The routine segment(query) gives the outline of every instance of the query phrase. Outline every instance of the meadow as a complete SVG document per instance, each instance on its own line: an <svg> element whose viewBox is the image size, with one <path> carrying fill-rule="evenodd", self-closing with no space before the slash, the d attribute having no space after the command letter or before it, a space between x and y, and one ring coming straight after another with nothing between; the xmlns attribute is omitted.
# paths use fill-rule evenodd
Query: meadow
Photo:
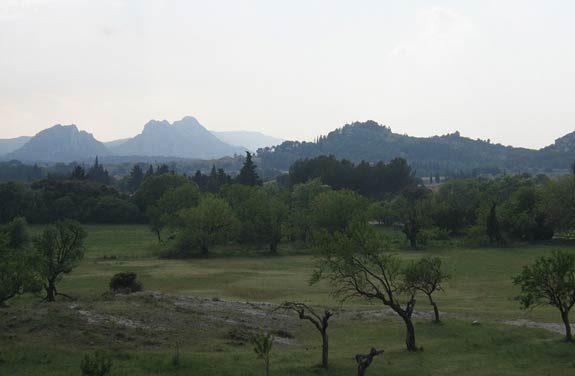
<svg viewBox="0 0 575 376"><path fill-rule="evenodd" d="M0 309L0 375L79 375L79 364L84 353L96 349L107 349L113 354L115 375L263 375L263 363L255 357L248 334L261 328L285 333L274 346L271 364L271 375L350 375L355 373L354 354L368 352L371 347L385 349L383 357L377 358L367 374L376 375L575 375L575 346L563 342L561 334L545 329L510 325L509 321L524 320L531 323L560 323L559 312L546 306L525 313L514 298L520 292L511 282L522 266L555 249L575 252L569 243L526 244L507 248L472 248L455 245L431 247L415 251L404 249L393 251L406 261L429 255L441 257L446 270L452 277L436 300L443 315L442 324L433 324L428 314L432 308L422 296L417 303L416 331L418 344L424 350L415 354L404 351L404 327L398 317L384 313L382 304L357 300L341 304L330 295L330 286L324 282L310 286L308 282L314 267L313 255L292 245L280 246L278 256L270 256L263 250L227 246L216 249L210 257L179 260L158 258L161 250L154 235L144 226L86 225L88 233L85 258L59 285L59 290L74 297L74 301L62 299L53 304L39 303L39 298L27 295L12 300L9 307ZM338 310L330 325L330 370L319 369L320 337L310 323L298 321L295 314L269 313L275 305L286 301L301 301ZM134 271L144 286L144 292L128 296L114 296L106 292L111 275L123 271Z"/></svg>

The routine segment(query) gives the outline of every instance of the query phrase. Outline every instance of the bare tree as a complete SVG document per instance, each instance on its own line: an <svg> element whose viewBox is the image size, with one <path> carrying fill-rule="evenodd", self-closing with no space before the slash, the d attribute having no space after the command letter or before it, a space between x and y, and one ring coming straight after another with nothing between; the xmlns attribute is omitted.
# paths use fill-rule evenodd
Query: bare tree
<svg viewBox="0 0 575 376"><path fill-rule="evenodd" d="M320 333L322 338L322 367L326 369L328 368L328 359L329 349L328 336L327 332L329 319L333 316L333 312L326 308L321 316L311 307L304 303L294 302L284 302L278 309L290 310L296 312L298 315L300 320L308 320L315 326Z"/></svg>
<svg viewBox="0 0 575 376"><path fill-rule="evenodd" d="M369 354L357 354L355 357L356 362L358 366L358 376L364 376L366 373L367 368L370 366L375 356L377 356L383 353L384 352L383 350L379 350L379 351L374 348L372 348Z"/></svg>
<svg viewBox="0 0 575 376"><path fill-rule="evenodd" d="M406 346L408 351L417 351L415 336L415 330L412 319L415 303L416 289L406 289L402 276L401 264L399 259L393 256L384 254L385 244L369 225L362 223L355 223L344 232L337 232L330 234L326 232L321 233L316 236L316 246L321 253L317 268L312 279L312 283L321 279L326 279L330 281L334 289L333 293L344 301L350 298L358 297L370 300L377 300L389 307L404 321L406 329Z"/></svg>

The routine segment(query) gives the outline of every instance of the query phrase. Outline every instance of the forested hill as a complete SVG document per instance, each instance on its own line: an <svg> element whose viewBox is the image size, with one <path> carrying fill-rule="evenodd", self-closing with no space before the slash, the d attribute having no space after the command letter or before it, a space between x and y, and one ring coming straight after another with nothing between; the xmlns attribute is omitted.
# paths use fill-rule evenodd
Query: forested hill
<svg viewBox="0 0 575 376"><path fill-rule="evenodd" d="M287 141L277 146L258 150L258 155L265 169L287 170L296 160L323 155L331 155L357 162L364 160L370 162L388 161L398 157L404 158L416 169L419 174L468 172L475 169L486 171L532 171L548 169L566 170L572 162L572 154L548 148L539 151L494 144L487 140L475 140L461 136L458 132L451 134L426 138L396 134L388 127L380 125L373 121L356 122L335 130L313 142L299 142Z"/></svg>

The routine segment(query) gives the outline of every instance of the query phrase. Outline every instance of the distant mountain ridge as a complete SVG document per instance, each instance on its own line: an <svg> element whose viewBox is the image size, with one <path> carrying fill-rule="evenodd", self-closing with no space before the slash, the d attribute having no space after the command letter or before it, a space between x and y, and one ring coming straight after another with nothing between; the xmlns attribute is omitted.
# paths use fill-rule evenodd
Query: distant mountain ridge
<svg viewBox="0 0 575 376"><path fill-rule="evenodd" d="M123 156L136 155L149 156L176 157L206 159L216 158L228 155L241 154L245 152L244 148L227 144L215 136L200 124L194 117L189 116L170 124L167 120L159 121L153 120L147 123L141 133L133 138L110 148L113 154Z"/></svg>
<svg viewBox="0 0 575 376"><path fill-rule="evenodd" d="M104 144L96 140L91 133L83 131L79 131L76 125L63 125L59 124L50 128L43 130L27 141L24 145L10 153L6 154L3 159L12 159L24 162L68 162L101 156L105 156L111 153Z"/></svg>
<svg viewBox="0 0 575 376"><path fill-rule="evenodd" d="M134 159L165 158L190 159L215 159L242 154L247 150L251 150L254 145L270 145L280 140L257 132L224 132L218 137L204 127L193 117L189 116L174 122L152 120L145 125L143 131L134 137L103 143L97 140L89 133L81 131L74 125L65 126L61 125L56 125L40 132L33 137L0 140L0 159L5 160L15 159L25 162L62 162L83 161L98 156L102 157L113 156ZM231 143L222 141L221 138L230 139ZM242 143L248 144L246 148Z"/></svg>
<svg viewBox="0 0 575 376"><path fill-rule="evenodd" d="M18 149L24 145L25 143L29 141L31 137L27 136L23 136L19 137L10 139L0 139L0 156L6 154L10 153Z"/></svg>
<svg viewBox="0 0 575 376"><path fill-rule="evenodd" d="M221 140L229 144L243 147L254 152L261 148L269 147L281 144L284 140L255 131L210 131Z"/></svg>
<svg viewBox="0 0 575 376"><path fill-rule="evenodd" d="M287 141L278 146L265 148L259 151L258 155L262 161L263 168L285 171L298 159L315 157L321 155L332 155L355 162L366 161L370 162L387 161L399 157L406 159L420 174L467 171L480 168L488 168L513 171L545 170L549 169L566 170L572 161L572 155L565 150L575 150L575 133L557 140L553 146L539 150L534 150L501 145L482 140L475 140L461 136L458 132L441 136L425 137L414 137L393 133L390 128L371 121L348 124L321 137L315 142L299 142Z"/></svg>
<svg viewBox="0 0 575 376"><path fill-rule="evenodd" d="M255 150L261 144L274 145L259 148L257 156L260 166L267 171L286 171L295 160L323 155L332 155L355 162L365 161L372 162L387 161L399 157L406 159L421 176L446 172L461 172L479 169L483 171L538 172L566 171L575 159L575 131L559 138L553 144L539 150L535 150L494 144L487 140L476 140L464 137L457 132L441 136L425 137L414 137L393 133L391 129L372 121L351 123L335 130L313 142L285 141L275 145L278 139L255 132L210 132L193 117L186 117L181 120L173 122L153 120L147 123L140 134L132 138L103 143L98 141L89 133L80 130L74 125L57 125L40 132L32 138L23 137L18 139L0 140L0 160L16 159L25 162L61 162L84 161L98 156L113 160L190 159L214 159L241 154L246 150ZM2 155L2 146L9 150Z"/></svg>

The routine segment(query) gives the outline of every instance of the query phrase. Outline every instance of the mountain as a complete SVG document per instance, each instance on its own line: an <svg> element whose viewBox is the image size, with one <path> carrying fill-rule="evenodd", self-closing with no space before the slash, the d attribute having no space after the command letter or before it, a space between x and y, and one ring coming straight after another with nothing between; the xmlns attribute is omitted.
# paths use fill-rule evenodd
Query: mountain
<svg viewBox="0 0 575 376"><path fill-rule="evenodd" d="M231 145L241 146L251 151L256 151L261 148L269 147L281 144L284 140L258 132L252 131L210 131L222 141Z"/></svg>
<svg viewBox="0 0 575 376"><path fill-rule="evenodd" d="M24 162L67 162L78 161L95 157L109 155L110 152L103 143L96 140L91 134L84 131L79 131L76 125L62 125L58 124L50 128L43 130L30 139L23 145L14 151L3 156L3 159L15 159Z"/></svg>
<svg viewBox="0 0 575 376"><path fill-rule="evenodd" d="M122 144L131 139L132 138L123 138L125 139L121 139L105 142L103 142L105 146L109 148L110 149L118 146Z"/></svg>
<svg viewBox="0 0 575 376"><path fill-rule="evenodd" d="M110 148L114 154L122 156L148 156L171 157L202 159L211 159L245 153L245 148L230 145L222 141L206 129L194 117L186 117L171 124L167 121L160 121L152 120L146 124L142 133L124 142Z"/></svg>
<svg viewBox="0 0 575 376"><path fill-rule="evenodd" d="M535 150L494 144L487 140L475 140L461 136L458 132L442 136L426 137L414 137L393 133L389 127L383 126L373 121L351 123L322 137L315 142L299 142L287 141L277 146L260 150L258 154L264 169L286 170L298 159L313 157L324 154L359 162L363 160L370 162L387 161L397 157L405 158L417 171L419 176L428 176L432 173L449 173L467 172L478 169L486 172L519 171L536 171L552 169L565 170L571 162L570 155L564 151L575 146L575 135L569 135L557 141L552 153L549 149Z"/></svg>
<svg viewBox="0 0 575 376"><path fill-rule="evenodd" d="M546 170L551 169L555 166L562 166L566 168L575 162L575 132L573 132L555 140L554 144L548 146L542 149L538 153L538 158Z"/></svg>
<svg viewBox="0 0 575 376"><path fill-rule="evenodd" d="M0 156L10 153L18 149L23 146L26 142L30 140L31 137L26 136L22 136L20 137L9 139L0 139Z"/></svg>

